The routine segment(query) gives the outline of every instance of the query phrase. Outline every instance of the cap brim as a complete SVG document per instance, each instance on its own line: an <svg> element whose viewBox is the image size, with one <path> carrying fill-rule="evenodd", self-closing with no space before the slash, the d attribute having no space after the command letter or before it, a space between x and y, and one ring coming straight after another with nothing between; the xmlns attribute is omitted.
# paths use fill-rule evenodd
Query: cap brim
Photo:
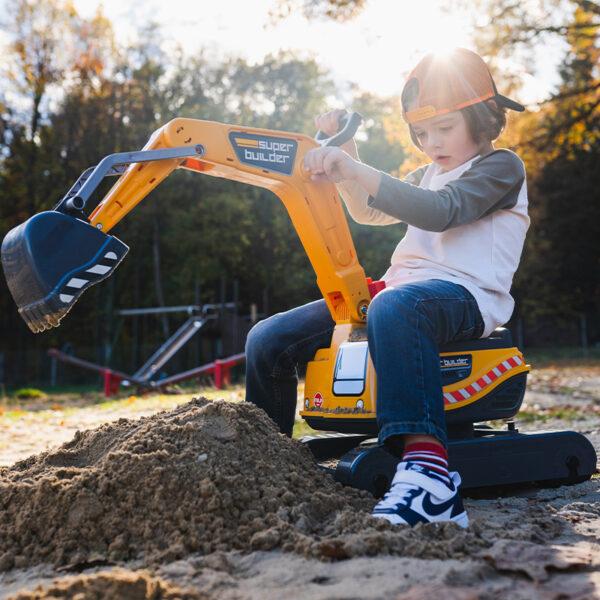
<svg viewBox="0 0 600 600"><path fill-rule="evenodd" d="M525 107L521 104L514 101L502 95L498 94L494 98L499 104L509 109L521 112L525 111Z"/></svg>

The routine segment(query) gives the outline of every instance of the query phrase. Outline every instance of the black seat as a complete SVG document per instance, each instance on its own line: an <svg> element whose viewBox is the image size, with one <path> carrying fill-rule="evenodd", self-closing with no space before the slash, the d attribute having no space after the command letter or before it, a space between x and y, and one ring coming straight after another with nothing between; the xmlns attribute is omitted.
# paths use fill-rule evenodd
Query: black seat
<svg viewBox="0 0 600 600"><path fill-rule="evenodd" d="M471 340L454 341L442 345L439 349L440 353L451 352L461 352L482 350L508 348L513 346L512 336L510 331L506 328L502 327L497 327L489 337Z"/></svg>

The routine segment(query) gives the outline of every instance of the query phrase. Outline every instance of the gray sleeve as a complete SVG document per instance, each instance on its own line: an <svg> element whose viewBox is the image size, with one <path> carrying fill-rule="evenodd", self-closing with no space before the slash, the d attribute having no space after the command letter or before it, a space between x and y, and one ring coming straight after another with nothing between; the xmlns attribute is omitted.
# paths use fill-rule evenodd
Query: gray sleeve
<svg viewBox="0 0 600 600"><path fill-rule="evenodd" d="M474 222L498 210L511 208L516 204L520 190L525 178L524 164L514 153L504 150L497 150L484 155L475 161L470 168L457 179L452 181L439 190L425 190L382 173L382 180L376 197L369 196L368 205L371 207L421 229L438 232Z"/></svg>
<svg viewBox="0 0 600 600"><path fill-rule="evenodd" d="M348 210L350 215L354 221L361 224L376 225L386 225L398 223L399 219L383 212L368 205L369 194L360 185L353 181L345 181L336 185L337 189Z"/></svg>
<svg viewBox="0 0 600 600"><path fill-rule="evenodd" d="M368 203L369 195L363 188L353 181L344 181L336 186L353 220L361 224L378 225L387 225L401 222L402 220L396 217L371 206ZM419 185L428 166L423 166L409 173L403 180L415 186Z"/></svg>

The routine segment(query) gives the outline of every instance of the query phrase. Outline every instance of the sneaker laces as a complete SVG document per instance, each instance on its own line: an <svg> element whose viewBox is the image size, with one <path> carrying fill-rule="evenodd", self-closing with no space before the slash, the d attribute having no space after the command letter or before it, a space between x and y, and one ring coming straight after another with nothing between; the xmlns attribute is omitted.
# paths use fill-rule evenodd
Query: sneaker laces
<svg viewBox="0 0 600 600"><path fill-rule="evenodd" d="M460 477L457 472L452 472L450 475L453 488L449 488L444 482L439 479L436 473L425 467L409 462L402 462L398 464L396 474L388 491L376 506L376 510L383 509L394 509L399 505L410 506L412 499L416 497L423 492L423 488L424 482L416 482L406 481L402 479L402 473L407 471L422 474L416 477L428 477L426 488L431 491L431 483L435 486L443 486L437 488L446 492L455 492L460 482Z"/></svg>
<svg viewBox="0 0 600 600"><path fill-rule="evenodd" d="M399 504L410 506L410 501L421 493L422 490L417 486L400 481L399 482L393 483L388 492L385 493L384 497L376 506L377 509L395 508Z"/></svg>

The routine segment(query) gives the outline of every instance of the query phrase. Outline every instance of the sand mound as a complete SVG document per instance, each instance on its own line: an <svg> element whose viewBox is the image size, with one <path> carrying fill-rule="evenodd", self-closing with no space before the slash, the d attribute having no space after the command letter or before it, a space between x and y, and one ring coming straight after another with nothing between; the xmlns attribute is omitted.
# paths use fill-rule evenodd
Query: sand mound
<svg viewBox="0 0 600 600"><path fill-rule="evenodd" d="M463 557L491 544L474 526L465 532L452 524L419 526L413 529L396 527L368 515L375 501L368 493L343 487L318 468L310 452L300 442L283 437L262 411L249 404L197 399L174 410L137 420L123 420L75 435L74 439L55 451L39 454L0 471L0 571L43 563L84 565L99 560L117 561L141 558L148 564L178 559L195 552L204 555L217 551L281 549L324 559L342 559L355 556L393 553L425 558Z"/></svg>
<svg viewBox="0 0 600 600"><path fill-rule="evenodd" d="M152 555L161 560L178 558L192 552L207 553L220 550L241 549L269 549L286 543L286 529L308 531L319 527L328 517L343 510L370 509L368 495L343 489L317 468L309 451L300 443L281 436L266 416L254 406L198 399L176 409L138 420L124 420L80 433L56 451L40 454L0 471L0 557L0 570L43 562L62 564L94 560L98 555L121 559Z"/></svg>

